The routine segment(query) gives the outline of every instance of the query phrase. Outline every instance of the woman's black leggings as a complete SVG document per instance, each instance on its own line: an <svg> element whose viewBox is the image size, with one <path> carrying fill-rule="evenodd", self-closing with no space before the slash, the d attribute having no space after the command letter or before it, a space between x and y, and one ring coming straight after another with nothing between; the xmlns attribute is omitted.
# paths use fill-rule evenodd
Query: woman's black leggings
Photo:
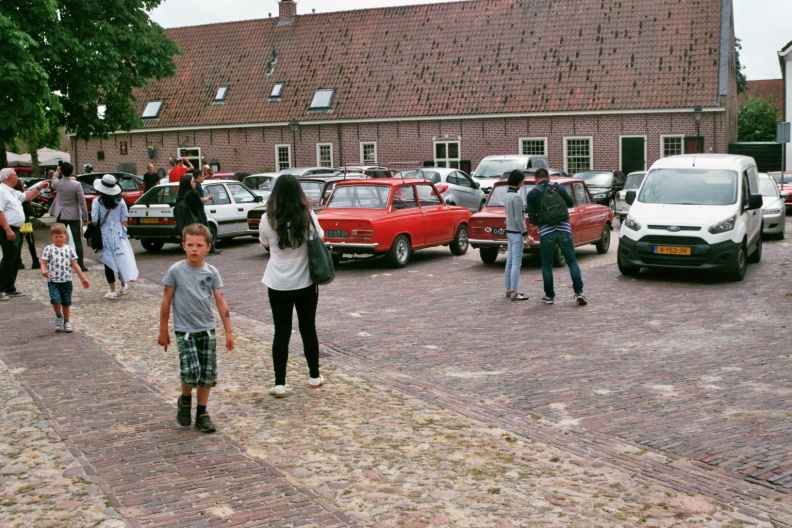
<svg viewBox="0 0 792 528"><path fill-rule="evenodd" d="M275 329L272 350L273 361L275 376L275 385L285 385L288 356L288 349L292 328L292 318L295 307L297 312L299 330L303 343L305 357L308 365L311 378L318 378L320 374L319 369L319 344L316 331L315 320L318 301L318 285L312 285L304 289L285 291L268 289L269 302L273 313L274 329Z"/></svg>

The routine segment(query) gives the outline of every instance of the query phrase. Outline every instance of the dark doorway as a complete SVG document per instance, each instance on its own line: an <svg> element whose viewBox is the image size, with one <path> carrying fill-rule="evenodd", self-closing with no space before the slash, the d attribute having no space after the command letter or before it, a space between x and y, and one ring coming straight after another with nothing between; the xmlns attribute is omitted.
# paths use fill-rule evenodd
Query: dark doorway
<svg viewBox="0 0 792 528"><path fill-rule="evenodd" d="M622 167L619 169L626 174L636 171L641 171L646 170L645 147L645 137L621 137Z"/></svg>

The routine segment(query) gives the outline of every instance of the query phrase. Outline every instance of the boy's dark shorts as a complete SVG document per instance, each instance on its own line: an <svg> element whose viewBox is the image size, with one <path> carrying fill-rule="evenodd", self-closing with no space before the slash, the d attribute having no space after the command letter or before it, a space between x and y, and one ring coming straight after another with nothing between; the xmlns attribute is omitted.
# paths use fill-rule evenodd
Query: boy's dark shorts
<svg viewBox="0 0 792 528"><path fill-rule="evenodd" d="M60 304L63 306L72 306L72 298L73 284L71 281L67 282L56 282L48 281L48 288L51 304Z"/></svg>
<svg viewBox="0 0 792 528"><path fill-rule="evenodd" d="M189 387L215 387L217 367L216 360L216 345L215 330L206 331L190 333L180 332L175 332L179 352L180 368L180 380Z"/></svg>

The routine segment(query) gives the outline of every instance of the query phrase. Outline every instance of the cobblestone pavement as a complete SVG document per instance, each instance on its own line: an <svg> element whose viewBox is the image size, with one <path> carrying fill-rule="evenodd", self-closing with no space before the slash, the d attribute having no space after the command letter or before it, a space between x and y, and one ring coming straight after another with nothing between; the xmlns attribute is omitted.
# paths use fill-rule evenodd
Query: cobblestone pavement
<svg viewBox="0 0 792 528"><path fill-rule="evenodd" d="M272 381L269 349L271 326L261 276L267 258L254 242L228 242L225 253L210 259L223 273L237 341L235 352L220 351L221 381L208 407L221 432L208 436L176 427L173 400L178 391L177 359L155 345L161 275L181 255L175 247L156 254L137 253L143 277L123 299L105 300L101 267L93 266L91 290L75 289L74 334L54 334L45 285L35 272L20 272L20 286L29 293L0 307L0 409L5 426L0 451L0 526L280 526L465 527L792 526L792 413L789 409L790 347L784 341L792 290L783 283L792 263L788 242L767 243L762 263L751 266L743 283L724 283L708 277L646 273L626 280L613 267L614 246L604 257L584 248L580 253L590 306L574 307L565 268L556 273L559 305L540 306L541 283L537 259L526 257L521 282L532 301L516 304L501 298L503 265L483 266L475 251L456 258L439 249L416 253L408 268L393 271L377 260L341 264L336 282L322 289L318 321L326 386L311 391L297 335L294 340L287 398L276 400L266 395Z"/></svg>

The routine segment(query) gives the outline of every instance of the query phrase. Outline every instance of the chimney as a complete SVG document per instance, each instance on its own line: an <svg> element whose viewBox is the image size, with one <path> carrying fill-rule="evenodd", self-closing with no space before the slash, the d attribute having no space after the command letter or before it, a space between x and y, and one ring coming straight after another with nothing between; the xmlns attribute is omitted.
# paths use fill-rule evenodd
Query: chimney
<svg viewBox="0 0 792 528"><path fill-rule="evenodd" d="M293 0L280 0L279 5L279 18L278 25L290 25L293 21L296 15L296 2Z"/></svg>

